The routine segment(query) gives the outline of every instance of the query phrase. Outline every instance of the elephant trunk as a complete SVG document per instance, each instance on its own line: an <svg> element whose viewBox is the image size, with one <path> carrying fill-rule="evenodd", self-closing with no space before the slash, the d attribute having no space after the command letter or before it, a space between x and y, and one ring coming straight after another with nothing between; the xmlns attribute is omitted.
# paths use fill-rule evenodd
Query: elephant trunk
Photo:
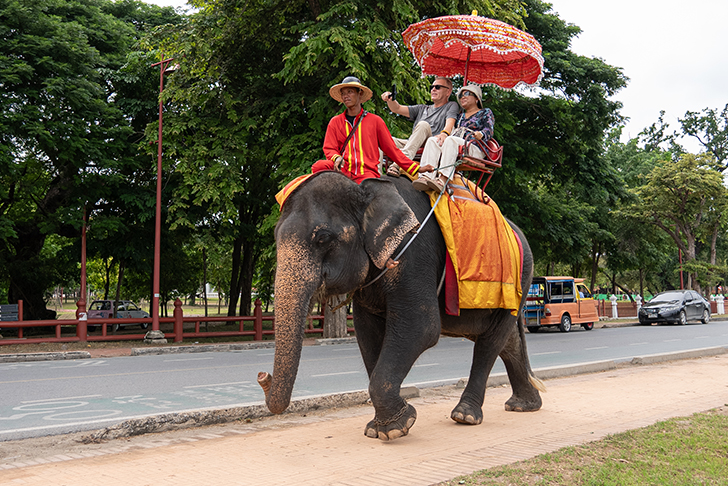
<svg viewBox="0 0 728 486"><path fill-rule="evenodd" d="M289 405L293 387L299 366L309 303L320 281L320 272L317 272L318 266L311 262L301 245L279 243L275 285L275 348L274 367L272 376L266 372L259 372L257 381L264 390L267 408L274 414L283 413Z"/></svg>

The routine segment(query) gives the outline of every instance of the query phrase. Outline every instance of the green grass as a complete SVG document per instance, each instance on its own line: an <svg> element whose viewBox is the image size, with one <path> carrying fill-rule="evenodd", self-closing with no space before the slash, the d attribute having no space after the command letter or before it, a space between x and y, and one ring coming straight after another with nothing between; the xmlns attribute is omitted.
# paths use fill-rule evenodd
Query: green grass
<svg viewBox="0 0 728 486"><path fill-rule="evenodd" d="M488 486L493 485L525 486L586 485L590 486L705 485L728 485L728 405L719 409L657 423L652 426L609 436L602 440L579 446L564 448L555 452L541 455L529 460L477 472L472 475L459 477L442 485Z"/></svg>

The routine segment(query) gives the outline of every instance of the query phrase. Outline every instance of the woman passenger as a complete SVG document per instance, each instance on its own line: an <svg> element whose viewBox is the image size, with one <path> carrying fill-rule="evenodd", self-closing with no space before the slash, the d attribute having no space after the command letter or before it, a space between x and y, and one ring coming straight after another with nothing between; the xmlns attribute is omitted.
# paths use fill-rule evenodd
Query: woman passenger
<svg viewBox="0 0 728 486"><path fill-rule="evenodd" d="M485 153L485 144L493 135L494 119L492 111L488 108L482 108L482 91L480 86L472 84L462 88L458 91L457 98L462 110L457 120L452 134L446 138L440 147L436 136L428 139L422 155L421 166L429 165L438 168L439 174L431 175L420 171L419 176L413 183L413 187L421 191L434 190L441 193L447 181L451 179L455 169L455 165L460 146L468 143L468 155L479 158L483 158Z"/></svg>

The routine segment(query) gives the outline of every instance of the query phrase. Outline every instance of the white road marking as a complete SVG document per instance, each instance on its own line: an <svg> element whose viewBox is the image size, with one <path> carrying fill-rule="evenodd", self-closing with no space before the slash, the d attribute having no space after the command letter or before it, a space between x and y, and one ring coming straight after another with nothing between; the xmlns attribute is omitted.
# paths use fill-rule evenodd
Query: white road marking
<svg viewBox="0 0 728 486"><path fill-rule="evenodd" d="M213 357L204 357L200 358L187 358L171 359L167 359L163 361L165 362L175 362L192 361L207 360L211 360L216 359Z"/></svg>
<svg viewBox="0 0 728 486"><path fill-rule="evenodd" d="M198 385L186 386L183 388L201 388L208 387L223 386L232 385L245 384L249 384L252 382L248 381L243 381L245 382L238 382L222 383L212 384Z"/></svg>
<svg viewBox="0 0 728 486"><path fill-rule="evenodd" d="M529 355L533 356L544 355L561 354L561 351L554 351L550 352L534 353L529 353Z"/></svg>
<svg viewBox="0 0 728 486"><path fill-rule="evenodd" d="M645 345L651 344L648 342L640 342L638 343L630 343L630 346Z"/></svg>
<svg viewBox="0 0 728 486"><path fill-rule="evenodd" d="M54 402L62 401L67 400L74 400L78 399L95 398L103 396L101 395L90 395L88 396L67 397L59 398L51 398L38 400L26 401L22 401L23 404L28 403Z"/></svg>
<svg viewBox="0 0 728 486"><path fill-rule="evenodd" d="M437 363L432 363L428 364L417 364L412 367L425 367L438 366L441 364Z"/></svg>
<svg viewBox="0 0 728 486"><path fill-rule="evenodd" d="M601 346L599 347L595 347L585 348L585 350L593 350L606 349L609 347L607 346Z"/></svg>
<svg viewBox="0 0 728 486"><path fill-rule="evenodd" d="M359 374L362 372L360 371L350 371L346 372L339 372L335 373L319 374L311 375L311 377L323 377L341 375L355 374Z"/></svg>

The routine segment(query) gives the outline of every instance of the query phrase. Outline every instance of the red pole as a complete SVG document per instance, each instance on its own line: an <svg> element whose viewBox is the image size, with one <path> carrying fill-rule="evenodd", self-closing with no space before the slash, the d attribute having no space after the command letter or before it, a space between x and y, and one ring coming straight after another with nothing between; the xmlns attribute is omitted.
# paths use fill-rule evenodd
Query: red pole
<svg viewBox="0 0 728 486"><path fill-rule="evenodd" d="M174 309L173 313L174 321L174 331L175 333L174 342L183 342L183 315L182 304L181 299L177 298L174 303Z"/></svg>
<svg viewBox="0 0 728 486"><path fill-rule="evenodd" d="M81 237L81 262L80 291L79 299L76 304L77 305L76 318L78 321L76 330L77 336L81 342L87 342L87 333L86 286L86 212L84 207L82 232Z"/></svg>
<svg viewBox="0 0 728 486"><path fill-rule="evenodd" d="M262 341L263 337L262 328L262 312L261 303L260 299L256 299L254 305L254 315L255 319L254 324L255 335L254 340L257 341Z"/></svg>
<svg viewBox="0 0 728 486"><path fill-rule="evenodd" d="M159 103L158 130L158 141L157 173L156 190L155 221L154 257L153 276L152 317L152 331L160 331L159 316L160 279L161 211L162 169L162 149L163 107L162 94L164 86L164 74L166 66L171 62L172 58L153 64L152 66L160 65Z"/></svg>

